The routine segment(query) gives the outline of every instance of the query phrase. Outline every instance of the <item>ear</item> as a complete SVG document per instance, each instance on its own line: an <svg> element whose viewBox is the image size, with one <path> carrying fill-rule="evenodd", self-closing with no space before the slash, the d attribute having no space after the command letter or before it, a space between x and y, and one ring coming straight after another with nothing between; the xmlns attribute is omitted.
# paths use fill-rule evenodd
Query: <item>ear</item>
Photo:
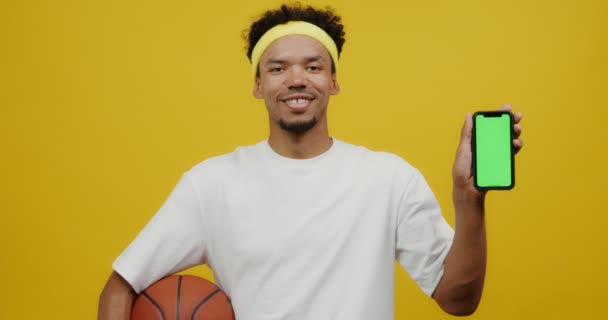
<svg viewBox="0 0 608 320"><path fill-rule="evenodd" d="M330 94L333 95L337 95L340 91L340 87L338 82L336 78L336 74L334 73L332 76L332 86L330 90Z"/></svg>
<svg viewBox="0 0 608 320"><path fill-rule="evenodd" d="M261 85L260 82L260 78L261 77L257 76L255 82L253 90L253 94L257 99L261 99L263 98Z"/></svg>

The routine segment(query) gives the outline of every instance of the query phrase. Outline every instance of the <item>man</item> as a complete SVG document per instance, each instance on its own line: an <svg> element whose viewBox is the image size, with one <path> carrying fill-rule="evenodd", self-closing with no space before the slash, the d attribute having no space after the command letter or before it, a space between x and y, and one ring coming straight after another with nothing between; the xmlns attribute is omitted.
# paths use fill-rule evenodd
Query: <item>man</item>
<svg viewBox="0 0 608 320"><path fill-rule="evenodd" d="M473 188L471 172L471 116L467 114L453 169L453 200L456 216L455 232L444 220L435 197L420 173L405 161L389 153L374 152L329 137L327 121L327 107L330 96L338 94L339 55L345 38L340 19L332 11L283 6L267 13L251 26L248 38L255 97L264 99L268 112L270 131L268 140L205 161L186 172L163 206L133 242L113 263L114 270L100 297L99 319L128 319L135 295L162 277L204 262L213 270L216 282L231 298L237 319L392 319L394 307L394 260L398 260L425 293L434 298L442 309L453 315L469 315L477 308L482 292L486 260L484 205L485 193ZM518 151L522 145L519 139L521 114L515 113L515 147Z"/></svg>

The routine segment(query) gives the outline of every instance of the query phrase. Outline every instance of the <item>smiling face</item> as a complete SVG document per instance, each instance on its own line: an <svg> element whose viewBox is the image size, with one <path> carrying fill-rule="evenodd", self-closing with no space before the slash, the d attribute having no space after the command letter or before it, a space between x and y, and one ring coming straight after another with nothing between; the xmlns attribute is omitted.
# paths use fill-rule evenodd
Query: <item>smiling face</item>
<svg viewBox="0 0 608 320"><path fill-rule="evenodd" d="M306 36L292 35L280 38L270 44L260 59L259 74L256 80L254 91L254 96L264 100L269 114L270 124L270 134L277 130L286 130L296 134L300 134L315 129L327 132L326 113L329 97L339 92L339 86L332 71L332 61L330 55L322 44L316 40Z"/></svg>

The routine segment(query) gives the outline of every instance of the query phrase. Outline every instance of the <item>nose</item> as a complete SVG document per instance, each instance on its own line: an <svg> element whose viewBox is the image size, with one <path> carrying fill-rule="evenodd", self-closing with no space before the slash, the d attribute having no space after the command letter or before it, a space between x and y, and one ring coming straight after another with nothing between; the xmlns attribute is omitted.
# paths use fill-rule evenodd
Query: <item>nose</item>
<svg viewBox="0 0 608 320"><path fill-rule="evenodd" d="M306 70L303 68L299 66L293 66L289 71L289 75L287 78L287 86L291 89L299 89L306 88L307 84L307 79Z"/></svg>

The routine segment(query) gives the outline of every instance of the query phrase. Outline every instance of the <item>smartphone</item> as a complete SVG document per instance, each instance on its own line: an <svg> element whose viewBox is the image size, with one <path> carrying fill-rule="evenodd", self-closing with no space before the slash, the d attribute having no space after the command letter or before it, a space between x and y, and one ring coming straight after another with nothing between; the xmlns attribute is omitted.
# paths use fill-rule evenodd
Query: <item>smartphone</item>
<svg viewBox="0 0 608 320"><path fill-rule="evenodd" d="M473 118L472 145L474 186L479 190L508 190L513 188L515 184L514 159L513 136L513 115L508 111L482 111L474 113Z"/></svg>

